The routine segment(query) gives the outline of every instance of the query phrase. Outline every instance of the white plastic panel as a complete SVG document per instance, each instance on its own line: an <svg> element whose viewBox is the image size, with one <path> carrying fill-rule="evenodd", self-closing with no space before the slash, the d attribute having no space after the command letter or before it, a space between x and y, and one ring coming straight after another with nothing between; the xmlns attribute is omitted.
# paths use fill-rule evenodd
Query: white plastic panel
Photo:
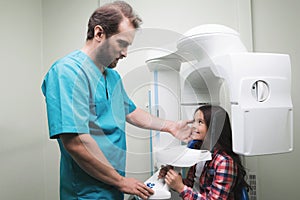
<svg viewBox="0 0 300 200"><path fill-rule="evenodd" d="M233 140L233 150L238 153L246 155L257 155L279 153L290 152L293 148L292 119L293 113L292 109L286 108L268 108L246 109L242 109L238 106L232 106L232 114Z"/></svg>
<svg viewBox="0 0 300 200"><path fill-rule="evenodd" d="M165 165L165 164L174 166L179 167L188 167L192 166L201 161L204 161L211 160L211 154L209 151L205 150L200 150L188 148L186 145L183 145L179 146L168 148L162 150L157 152L157 159L158 163Z"/></svg>
<svg viewBox="0 0 300 200"><path fill-rule="evenodd" d="M207 55L211 58L221 55L237 52L247 52L246 48L240 39L239 33L232 29L228 27L222 25L216 24L205 24L194 28L186 32L182 38L178 42L177 47L179 51L192 54L199 61L203 60Z"/></svg>

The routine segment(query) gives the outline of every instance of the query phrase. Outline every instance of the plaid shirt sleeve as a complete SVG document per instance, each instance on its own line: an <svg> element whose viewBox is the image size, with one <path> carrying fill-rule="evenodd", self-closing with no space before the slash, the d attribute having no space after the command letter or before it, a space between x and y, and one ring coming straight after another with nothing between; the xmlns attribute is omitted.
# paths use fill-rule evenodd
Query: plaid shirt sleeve
<svg viewBox="0 0 300 200"><path fill-rule="evenodd" d="M227 156L225 157L219 154L217 154L212 161L210 161L203 171L200 180L201 189L201 193L193 192L192 188L185 186L183 191L179 195L185 200L211 200L222 199L226 200L231 199L230 194L230 190L235 181L237 173L237 169L232 159Z"/></svg>

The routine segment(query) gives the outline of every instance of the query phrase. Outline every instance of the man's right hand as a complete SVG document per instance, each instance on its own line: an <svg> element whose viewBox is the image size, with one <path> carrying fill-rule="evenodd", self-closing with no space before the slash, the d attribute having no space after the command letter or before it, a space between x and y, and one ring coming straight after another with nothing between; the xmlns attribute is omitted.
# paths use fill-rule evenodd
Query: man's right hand
<svg viewBox="0 0 300 200"><path fill-rule="evenodd" d="M118 189L124 193L129 194L136 195L141 198L143 199L147 199L152 195L154 194L154 191L143 183L133 178L125 177L123 177L121 181Z"/></svg>

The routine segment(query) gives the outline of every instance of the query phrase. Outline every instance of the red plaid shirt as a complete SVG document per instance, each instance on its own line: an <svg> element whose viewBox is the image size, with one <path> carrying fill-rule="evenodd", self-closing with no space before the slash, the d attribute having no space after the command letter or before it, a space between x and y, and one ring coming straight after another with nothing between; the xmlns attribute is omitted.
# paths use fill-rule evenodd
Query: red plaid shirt
<svg viewBox="0 0 300 200"><path fill-rule="evenodd" d="M200 189L200 193L194 192L192 188L194 183L195 173L196 169L196 165L190 168L187 175L187 179L183 179L183 183L186 185L180 195L184 200L217 200L215 199L234 200L234 195L232 191L232 187L236 181L237 175L237 166L234 162L233 159L224 152L215 149L212 156L212 160L206 162L199 180Z"/></svg>

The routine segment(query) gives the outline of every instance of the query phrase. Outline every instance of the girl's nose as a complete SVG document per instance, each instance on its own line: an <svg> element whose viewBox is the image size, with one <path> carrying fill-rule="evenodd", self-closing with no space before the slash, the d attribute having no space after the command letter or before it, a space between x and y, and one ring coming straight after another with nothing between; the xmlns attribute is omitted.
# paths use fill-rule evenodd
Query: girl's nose
<svg viewBox="0 0 300 200"><path fill-rule="evenodd" d="M196 129L197 127L197 123L195 122L192 123L192 128Z"/></svg>

